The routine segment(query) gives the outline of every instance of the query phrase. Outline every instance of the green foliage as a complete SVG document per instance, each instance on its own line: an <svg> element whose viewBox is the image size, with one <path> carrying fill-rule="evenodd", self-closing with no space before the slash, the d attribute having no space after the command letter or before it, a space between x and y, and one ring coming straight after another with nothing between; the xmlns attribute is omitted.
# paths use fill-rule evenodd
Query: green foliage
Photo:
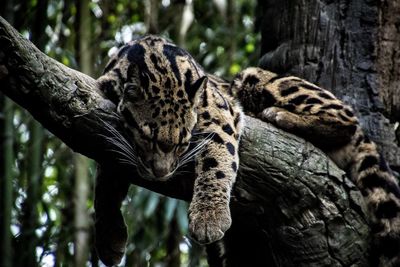
<svg viewBox="0 0 400 267"><path fill-rule="evenodd" d="M255 0L224 1L225 9L216 5L216 1L138 1L125 0L107 1L92 0L89 4L91 15L89 29L91 37L88 41L95 75L100 75L109 55L123 43L148 32L160 34L185 47L204 67L208 71L229 79L243 68L255 64L258 56L258 48L259 36L254 33L254 22ZM11 222L13 266L26 266L26 258L33 255L37 266L72 266L74 261L74 236L78 230L74 228L74 201L75 168L73 164L73 152L47 131L39 140L33 140L30 124L33 118L17 106L13 106L14 141L12 171L12 203ZM123 207L130 238L125 263L129 266L168 266L166 252L175 247L181 251L180 260L182 266L206 266L204 251L187 239L187 203L165 197L133 185ZM45 40L40 48L47 54L66 65L76 69L80 68L78 48L80 37L79 27L80 1L52 0L6 1L13 6L15 20L12 24L27 37L33 40ZM39 195L28 199L28 192L32 182L28 167L30 159L30 144L40 141L42 153L39 169L40 178L37 182ZM38 12L45 12L43 31L35 32ZM93 192L87 202L88 215L93 216ZM87 265L97 266L99 262L92 251ZM90 182L93 189L95 166L91 162L90 167ZM46 3L46 10L39 9L40 3ZM37 212L30 214L26 207L33 209ZM36 223L32 225L27 218L33 219ZM169 242L174 236L178 243ZM34 248L33 252L25 249L30 246Z"/></svg>

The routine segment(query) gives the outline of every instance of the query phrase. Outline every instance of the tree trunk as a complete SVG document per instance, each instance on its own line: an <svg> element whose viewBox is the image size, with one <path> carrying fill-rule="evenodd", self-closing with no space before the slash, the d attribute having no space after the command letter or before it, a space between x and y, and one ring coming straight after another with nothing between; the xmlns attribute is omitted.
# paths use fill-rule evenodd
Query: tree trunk
<svg viewBox="0 0 400 267"><path fill-rule="evenodd" d="M376 67L378 75L378 82L377 86L379 90L379 94L382 98L386 113L393 121L400 121L400 96L399 92L400 80L400 28L400 0L383 0L379 2L378 11L378 21L377 25L378 29L378 39L376 40L377 50ZM396 141L400 142L400 136L398 136Z"/></svg>
<svg viewBox="0 0 400 267"><path fill-rule="evenodd" d="M20 266L37 266L37 260L36 249L39 242L36 232L39 222L38 205L41 201L42 168L42 163L44 131L40 123L35 120L31 119L29 123L29 134L28 151L29 157L25 158L27 167L27 171L26 180L27 178L26 197L23 204L24 215L23 215L21 223L21 234L18 238L19 249L18 250L20 255L16 260ZM31 34L32 40L40 50L44 50L47 40L47 36L44 32L46 25L46 8L48 4L48 0L38 0L35 9L35 20L32 26L32 30Z"/></svg>
<svg viewBox="0 0 400 267"><path fill-rule="evenodd" d="M14 162L13 143L13 104L10 99L3 99L4 105L2 111L4 117L0 124L1 136L1 147L0 151L4 151L3 155L0 156L1 161L0 164L0 192L1 198L0 205L1 203L0 212L0 237L1 235L0 244L0 266L7 267L12 267L12 242L10 224L11 226L11 216L13 199L12 192L12 182L13 174L12 176Z"/></svg>
<svg viewBox="0 0 400 267"><path fill-rule="evenodd" d="M29 159L26 157L27 163L26 182L26 197L22 205L23 215L21 218L21 233L17 239L19 256L15 258L16 265L21 267L26 266L38 266L37 262L36 249L39 244L38 237L36 233L39 223L38 205L41 200L41 195L40 190L41 186L42 162L42 150L43 130L41 126L37 121L31 120L29 127L29 131L30 135L28 151L29 155Z"/></svg>
<svg viewBox="0 0 400 267"><path fill-rule="evenodd" d="M87 205L90 189L89 177L88 168L88 159L80 154L73 154L75 170L74 201L74 232L75 236L74 241L74 257L75 267L82 267L86 266L87 261L89 252L90 222Z"/></svg>
<svg viewBox="0 0 400 267"><path fill-rule="evenodd" d="M145 0L144 4L145 6L145 26L146 24L147 33L151 34L155 34L158 33L158 21L159 1L157 0Z"/></svg>
<svg viewBox="0 0 400 267"><path fill-rule="evenodd" d="M12 188L12 176L14 156L13 145L13 104L11 100L7 98L0 92L0 105L1 111L0 118L0 151L4 151L0 156L0 237L1 235L0 244L0 266L7 267L12 267L12 238L10 226L11 224L11 216L13 199ZM14 12L12 12L13 4L13 0L5 0L1 6L0 4L0 16L4 15L7 20L13 23L14 19Z"/></svg>
<svg viewBox="0 0 400 267"><path fill-rule="evenodd" d="M64 149L56 159L62 163L57 166L58 172L58 191L59 189L58 198L60 202L65 204L60 211L60 218L59 235L57 236L55 252L55 258L54 267L73 266L75 260L71 254L69 245L73 243L74 239L74 234L75 232L73 227L71 227L71 223L74 219L74 203L70 200L74 197L73 174L71 174L67 166L73 165L73 160L72 153L68 150Z"/></svg>
<svg viewBox="0 0 400 267"><path fill-rule="evenodd" d="M89 162L87 158L79 154L74 154L75 177L74 194L74 218L75 234L74 247L75 267L85 267L89 254L89 240L91 231L90 230L91 225L90 221L90 217L87 205L90 193ZM93 63L90 45L91 41L91 15L88 0L77 0L77 16L76 27L79 33L79 38L76 38L77 61L82 72L89 75L93 74Z"/></svg>

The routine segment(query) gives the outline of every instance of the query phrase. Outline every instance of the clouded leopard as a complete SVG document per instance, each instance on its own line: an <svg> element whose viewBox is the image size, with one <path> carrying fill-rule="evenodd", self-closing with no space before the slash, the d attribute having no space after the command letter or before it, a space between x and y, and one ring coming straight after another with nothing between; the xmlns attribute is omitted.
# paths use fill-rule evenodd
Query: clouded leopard
<svg viewBox="0 0 400 267"><path fill-rule="evenodd" d="M138 172L145 179L166 181L183 165L194 158L196 176L193 197L189 207L189 232L194 239L204 244L221 239L231 224L229 205L230 194L239 166L238 146L242 125L242 111L239 99L245 111L305 138L321 148L342 168L348 171L365 198L371 213L371 220L376 229L376 240L385 246L399 245L400 223L399 215L400 205L400 192L398 183L377 151L376 145L364 135L352 110L327 91L296 77L284 77L256 68L249 68L238 74L232 84L205 72L189 53L160 37L146 36L126 44L110 60L98 82L99 87L109 99L115 103L131 137L129 149ZM126 194L126 187L106 181L100 172L96 187L96 246L100 259L107 265L117 264L123 255L127 238L126 229L120 210L120 205ZM381 263L395 262L399 251L384 250Z"/></svg>
<svg viewBox="0 0 400 267"><path fill-rule="evenodd" d="M124 119L134 147L137 169L142 178L161 181L169 179L179 167L194 158L196 178L193 195L189 208L189 231L191 236L199 242L205 244L221 239L231 224L229 205L231 188L235 180L239 164L238 148L242 119L242 111L236 100L228 93L229 83L205 72L189 53L162 38L154 36L147 36L124 45L107 65L103 75L98 80L99 87L118 107L118 112ZM118 263L122 257L126 240L126 231L119 209L124 194L119 194L111 206L107 188L111 186L100 177L96 187L96 231L97 235L96 244L99 255L103 262L109 265ZM106 231L113 234L102 235ZM111 221L109 214L114 215Z"/></svg>

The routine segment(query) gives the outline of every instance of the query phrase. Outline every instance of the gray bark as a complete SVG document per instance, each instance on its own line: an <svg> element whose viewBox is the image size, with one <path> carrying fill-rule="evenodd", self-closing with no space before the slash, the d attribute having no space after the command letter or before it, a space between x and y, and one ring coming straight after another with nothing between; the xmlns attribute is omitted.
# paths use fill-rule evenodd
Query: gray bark
<svg viewBox="0 0 400 267"><path fill-rule="evenodd" d="M246 117L246 123L240 149L241 161L238 178L233 191L231 205L233 224L222 241L208 247L211 266L219 266L224 261L233 266L366 266L369 237L369 229L366 223L361 194L346 177L325 154L304 140L253 118ZM115 170L115 178L129 179L132 183L171 197L187 200L191 199L194 175L177 176L169 182L152 182L144 180L137 176L134 168L118 164L108 142L101 136L110 134L103 125L103 121L110 123L123 133L120 119L115 114L115 106L101 95L96 88L95 80L83 74L68 68L44 55L0 18L0 91L33 114L36 119L73 149ZM225 248L218 257L216 255L220 243L225 243Z"/></svg>

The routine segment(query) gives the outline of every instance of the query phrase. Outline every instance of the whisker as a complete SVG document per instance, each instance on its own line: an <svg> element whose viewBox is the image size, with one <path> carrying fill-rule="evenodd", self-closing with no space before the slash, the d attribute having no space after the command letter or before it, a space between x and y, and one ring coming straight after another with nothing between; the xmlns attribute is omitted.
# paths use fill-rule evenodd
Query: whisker
<svg viewBox="0 0 400 267"><path fill-rule="evenodd" d="M131 166L135 166L136 168L136 164L133 163L127 160L123 160L121 158L118 162L122 164L130 165Z"/></svg>
<svg viewBox="0 0 400 267"><path fill-rule="evenodd" d="M214 132L192 132L192 135L203 135L210 134L214 134Z"/></svg>
<svg viewBox="0 0 400 267"><path fill-rule="evenodd" d="M197 145L190 151L187 153L178 161L177 168L181 167L194 160L195 160L195 157L204 150L206 146L212 139L214 135L214 133L210 133Z"/></svg>
<svg viewBox="0 0 400 267"><path fill-rule="evenodd" d="M120 134L113 126L106 122L104 122L105 125L109 131L111 133L126 145L131 148L132 148L132 145L127 141L125 137Z"/></svg>
<svg viewBox="0 0 400 267"><path fill-rule="evenodd" d="M200 140L196 140L192 141L192 140L188 143L193 144L199 143L203 141L202 139L198 139Z"/></svg>
<svg viewBox="0 0 400 267"><path fill-rule="evenodd" d="M136 155L132 152L133 151L128 149L121 143L120 143L118 139L112 138L107 138L106 136L106 139L121 149L126 153L132 157L132 158L136 158Z"/></svg>
<svg viewBox="0 0 400 267"><path fill-rule="evenodd" d="M128 154L125 156L129 156L131 158L135 159L137 158L135 154L133 153L133 149L128 149L121 143L120 143L118 139L108 137L103 135L104 138L112 144L116 146L117 147L123 151L119 151Z"/></svg>
<svg viewBox="0 0 400 267"><path fill-rule="evenodd" d="M180 161L178 164L179 167L182 167L195 160L195 156L191 157L193 158L186 159L185 161Z"/></svg>
<svg viewBox="0 0 400 267"><path fill-rule="evenodd" d="M117 149L107 149L110 151L119 155L119 162L135 166L138 164L138 158L136 152L134 148L134 144L132 144L120 133L109 123L101 119L99 119L103 122L104 128L112 136L108 136L100 134L101 138L102 137L115 147ZM117 115L119 118L119 114L114 114Z"/></svg>
<svg viewBox="0 0 400 267"><path fill-rule="evenodd" d="M184 159L187 157L190 157L191 155L191 154L195 153L200 149L201 149L211 140L214 135L214 133L209 134L207 137L206 137L197 145L190 151L181 158Z"/></svg>
<svg viewBox="0 0 400 267"><path fill-rule="evenodd" d="M179 171L174 172L174 176L183 175L188 174L192 174L192 172L188 171L181 171L177 170Z"/></svg>
<svg viewBox="0 0 400 267"><path fill-rule="evenodd" d="M133 159L128 156L121 151L113 149L107 149L108 151L113 152L117 154L121 155L125 158L120 158L118 159L123 159L128 160L134 163L138 162L137 161L136 159Z"/></svg>

